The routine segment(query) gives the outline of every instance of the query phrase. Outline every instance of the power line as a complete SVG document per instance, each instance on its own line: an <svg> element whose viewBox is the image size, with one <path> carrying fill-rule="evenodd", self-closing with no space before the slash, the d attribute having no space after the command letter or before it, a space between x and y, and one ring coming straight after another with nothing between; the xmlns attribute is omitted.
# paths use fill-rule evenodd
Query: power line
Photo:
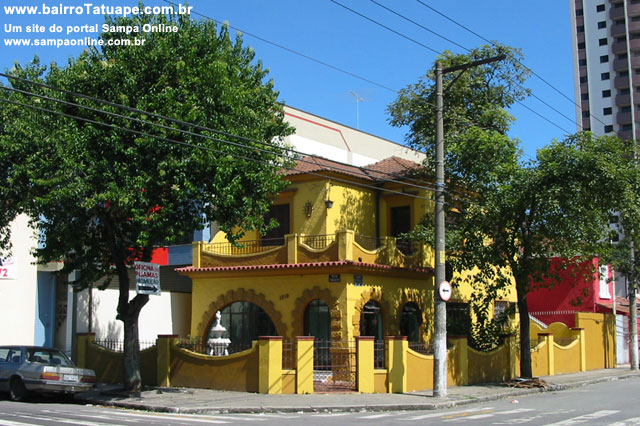
<svg viewBox="0 0 640 426"><path fill-rule="evenodd" d="M441 52L438 51L420 42L385 25L359 12L358 12L335 0L328 0L333 3L373 23L385 29L422 47L430 51L439 55Z"/></svg>
<svg viewBox="0 0 640 426"><path fill-rule="evenodd" d="M458 22L421 0L415 0L420 4L465 30L495 47L496 43L486 38L462 24ZM573 99L566 95L559 89L554 86L540 75L520 61L516 58L513 58L533 75L570 102L580 108L581 106ZM606 124L596 116L590 114L590 116L598 121L602 124ZM582 128L582 124L573 120L572 121L576 122L578 128Z"/></svg>
<svg viewBox="0 0 640 426"><path fill-rule="evenodd" d="M455 45L468 52L472 51L471 50L460 44L446 37L439 33L434 31L423 25L405 16L382 4L375 0L368 0L371 2L393 14L405 20L442 39L454 45Z"/></svg>
<svg viewBox="0 0 640 426"><path fill-rule="evenodd" d="M421 24L398 12L397 12L390 8L381 4L375 0L368 0L371 2L401 18L419 27L424 30L429 32L455 45L468 52L471 52L472 50L448 38L437 32L432 30ZM537 100L550 109L577 126L580 124L573 118L569 117L559 110L551 105L543 99L531 92L529 95ZM514 59L524 67L528 71L533 73L533 71L528 68L512 55L510 55L512 59ZM371 19L357 12L353 11L366 19L371 20ZM516 83L520 88L525 89L524 86L516 82ZM486 41L495 46L495 43L486 40ZM334 4L335 0L331 0ZM409 40L414 41L414 40L409 38ZM557 127L559 125L553 124ZM346 8L351 11L353 10ZM389 28L385 26L385 28ZM390 30L396 32L394 30Z"/></svg>
<svg viewBox="0 0 640 426"><path fill-rule="evenodd" d="M18 89L0 86L0 88L41 98L106 114L117 117L167 129L173 131L177 131L197 137L204 137L211 140L252 150L270 153L269 151L205 135L195 133L139 119L70 102ZM184 145L198 147L198 146L184 142L177 141L122 127L60 112L7 100L7 102L20 105L71 118L113 128L119 129L140 135L167 141L173 141ZM141 110L113 103L86 95L76 94L85 98L148 115L161 117L180 124L196 127L215 132L216 130ZM350 169L342 168L334 165L322 164L328 170L349 172L353 173L353 167L359 170L365 175L384 175L397 177L397 175L373 169L348 165L332 160L327 161L352 168ZM381 183L396 183L429 191L434 191L433 187L422 185L416 185L403 181L392 179L377 179ZM0 73L0 75L16 79L39 86L61 91L70 94L75 94L64 89L58 89L52 86ZM361 183L360 186L411 196L411 194L386 189ZM322 157L303 153L284 147L278 147L284 151L292 151L309 157L323 159ZM236 137L250 141L265 144L264 142L227 133L223 132L227 137ZM462 193L455 194L447 190L451 197L457 199ZM299 158L295 161L316 164L303 158ZM335 181L352 182L333 177ZM418 183L418 180L408 177L404 178ZM220 153L229 154L227 151L213 150ZM249 161L255 161L249 157L240 156ZM305 172L313 175L324 176L317 173ZM286 168L290 170L296 170L293 168Z"/></svg>
<svg viewBox="0 0 640 426"><path fill-rule="evenodd" d="M169 117L143 110L126 106L101 99L45 84L25 79L0 72L0 76L18 80L22 82L57 91L70 95L90 100L132 112L163 119L180 125L193 127L197 129L223 135L228 138L236 138L248 142L270 147L270 144L256 139L237 135ZM176 131L193 136L202 137L219 142L223 142L223 140L200 134L132 117L126 116L109 111L102 110L79 104L45 96L32 92L24 91L19 89L0 86L3 90L12 91L24 94L39 97L44 99L90 110L94 112L102 113L124 119L162 128L166 130ZM347 172L351 172L352 168L356 167L365 174L371 175L376 174L397 177L397 175L360 166L354 166L334 161L334 162L350 168L330 166L333 170ZM270 153L270 151L255 147L251 147L233 141L224 141L224 143L244 148L257 150L261 152ZM416 185L403 181L399 181L387 178L386 182L400 183L420 189L433 190L425 185ZM286 147L281 147L281 149L297 155L318 158L322 157L308 154ZM297 161L313 164L317 164L301 158ZM409 178L410 181L418 182L418 180Z"/></svg>
<svg viewBox="0 0 640 426"><path fill-rule="evenodd" d="M3 102L33 109L43 112L81 121L113 129L127 132L141 136L165 142L172 143L225 155L229 155L233 154L233 156L251 162L273 166L273 163L237 154L222 150L209 147L204 147L199 145L151 134L144 132L86 118L24 103L7 99L0 99ZM367 188L419 199L429 200L430 198L424 197L407 192L403 192L362 183L358 183L355 185ZM351 184L355 183L352 181L332 176L330 179L336 181ZM325 178L327 176L314 172L308 171L304 173ZM282 165L277 166L289 170L295 170L295 168ZM220 139L220 142L226 142Z"/></svg>
<svg viewBox="0 0 640 426"><path fill-rule="evenodd" d="M220 25L227 25L228 27L275 47L279 48L291 53L339 72L369 83L397 94L397 90L354 73L343 69L295 50L280 44L271 41L252 33L245 31L241 29L219 21L201 13L192 10L191 14L196 15L217 23ZM161 0L167 3L177 7L178 4L169 0Z"/></svg>
<svg viewBox="0 0 640 426"><path fill-rule="evenodd" d="M393 92L397 94L398 91L389 87L335 66L302 53L287 47L281 44L273 42L260 36L231 25L220 21L203 14L196 11L192 11L191 15L196 15L209 20L228 27L273 46L284 50L306 59L317 63L329 68L385 89ZM441 54L436 50L431 48L394 30L363 15L333 0L329 0L344 8L391 31L400 36L414 42L427 49L437 54ZM178 5L170 0L161 0L176 7ZM535 113L547 121L552 122L548 119L543 117L538 113ZM434 105L428 104L429 108L435 108ZM440 37L450 41L450 40L439 34ZM560 127L557 124L553 123L556 127ZM541 102L545 102L538 98ZM457 43L451 42L457 45Z"/></svg>

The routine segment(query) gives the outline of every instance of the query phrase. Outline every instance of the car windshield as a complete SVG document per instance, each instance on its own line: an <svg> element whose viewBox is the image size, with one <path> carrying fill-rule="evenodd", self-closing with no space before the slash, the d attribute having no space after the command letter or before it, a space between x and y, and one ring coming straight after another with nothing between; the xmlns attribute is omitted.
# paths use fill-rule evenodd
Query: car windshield
<svg viewBox="0 0 640 426"><path fill-rule="evenodd" d="M32 348L27 350L27 360L30 362L40 363L50 365L62 366L66 366L71 367L73 365L69 358L63 353L57 350L53 349Z"/></svg>

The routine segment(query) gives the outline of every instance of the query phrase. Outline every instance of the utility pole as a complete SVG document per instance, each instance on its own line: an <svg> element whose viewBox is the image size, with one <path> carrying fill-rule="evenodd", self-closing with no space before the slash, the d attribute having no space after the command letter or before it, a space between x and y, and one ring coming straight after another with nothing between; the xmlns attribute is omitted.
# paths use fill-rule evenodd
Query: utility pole
<svg viewBox="0 0 640 426"><path fill-rule="evenodd" d="M446 331L446 302L441 299L438 290L440 285L445 279L445 223L444 200L444 130L443 107L443 70L441 61L436 61L436 180L435 203L435 255L434 322L435 329L434 340L434 382L433 397L443 397L447 395L447 359L446 346L447 342Z"/></svg>
<svg viewBox="0 0 640 426"><path fill-rule="evenodd" d="M443 397L447 395L447 346L446 319L446 302L441 298L439 290L446 278L445 221L444 198L445 181L444 164L445 160L444 139L444 104L443 75L455 71L463 72L469 68L506 59L504 55L493 57L443 69L441 61L436 61L436 179L435 202L435 268L434 303L434 380L433 397Z"/></svg>

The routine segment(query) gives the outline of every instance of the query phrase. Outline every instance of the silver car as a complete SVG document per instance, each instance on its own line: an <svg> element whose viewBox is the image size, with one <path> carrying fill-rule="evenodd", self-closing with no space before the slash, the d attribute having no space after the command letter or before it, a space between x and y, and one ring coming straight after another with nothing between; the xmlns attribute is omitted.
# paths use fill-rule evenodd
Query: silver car
<svg viewBox="0 0 640 426"><path fill-rule="evenodd" d="M10 398L15 401L24 401L31 392L44 394L56 393L72 394L89 390L95 383L96 378L93 370L76 367L66 354L56 349L31 346L0 346L0 391L9 392Z"/></svg>

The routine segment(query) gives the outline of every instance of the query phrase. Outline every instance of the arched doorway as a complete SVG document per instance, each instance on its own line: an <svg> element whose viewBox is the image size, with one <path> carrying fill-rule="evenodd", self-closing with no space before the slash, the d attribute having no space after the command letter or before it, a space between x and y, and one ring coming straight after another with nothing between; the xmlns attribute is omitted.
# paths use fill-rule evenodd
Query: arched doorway
<svg viewBox="0 0 640 426"><path fill-rule="evenodd" d="M245 350L250 349L253 341L258 339L259 336L264 336L277 335L277 330L271 319L265 311L257 305L247 301L238 301L230 304L221 310L221 323L227 330L222 337L226 337L230 339L231 343L228 349L229 354ZM213 337L212 333L210 328L208 332L208 339ZM212 321L211 328L215 325L215 321Z"/></svg>
<svg viewBox="0 0 640 426"><path fill-rule="evenodd" d="M382 313L380 305L377 301L370 300L362 307L360 322L360 336L370 336L374 337L374 364L375 368L384 368L385 361L384 360L383 324Z"/></svg>
<svg viewBox="0 0 640 426"><path fill-rule="evenodd" d="M419 343L420 339L420 327L422 323L422 316L418 305L414 302L405 303L400 314L400 335L407 336L409 343Z"/></svg>
<svg viewBox="0 0 640 426"><path fill-rule="evenodd" d="M376 342L382 341L383 337L382 322L382 312L379 303L375 301L369 301L364 306L361 312L360 327L360 336L373 336Z"/></svg>
<svg viewBox="0 0 640 426"><path fill-rule="evenodd" d="M331 337L331 317L329 307L325 302L319 299L315 299L308 304L304 313L304 335L309 336L314 336L316 340L323 340L328 341Z"/></svg>
<svg viewBox="0 0 640 426"><path fill-rule="evenodd" d="M304 313L304 335L315 337L314 342L314 370L321 371L331 370L331 319L328 305L320 299L315 299L306 306ZM326 374L314 373L314 378L320 380L329 376Z"/></svg>

